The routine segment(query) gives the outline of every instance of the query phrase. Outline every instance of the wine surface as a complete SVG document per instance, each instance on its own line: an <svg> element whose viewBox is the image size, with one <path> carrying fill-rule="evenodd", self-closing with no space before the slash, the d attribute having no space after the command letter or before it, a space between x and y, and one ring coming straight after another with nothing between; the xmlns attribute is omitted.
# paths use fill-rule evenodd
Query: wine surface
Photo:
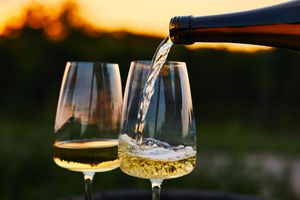
<svg viewBox="0 0 300 200"><path fill-rule="evenodd" d="M103 140L93 141L89 140L79 141L72 141L56 142L53 147L53 158L56 164L61 167L74 171L87 172L102 172L112 170L119 167L118 152L118 140L106 139L108 140Z"/></svg>
<svg viewBox="0 0 300 200"><path fill-rule="evenodd" d="M189 173L194 169L196 162L196 151L192 147L188 146L178 145L180 146L172 146L167 143L159 141L154 139L148 138L143 138L143 142L142 145L136 144L136 142L126 134L124 134L119 137L119 158L121 159L121 163L120 167L123 172L132 176L149 179L167 179L180 177L185 175Z"/></svg>

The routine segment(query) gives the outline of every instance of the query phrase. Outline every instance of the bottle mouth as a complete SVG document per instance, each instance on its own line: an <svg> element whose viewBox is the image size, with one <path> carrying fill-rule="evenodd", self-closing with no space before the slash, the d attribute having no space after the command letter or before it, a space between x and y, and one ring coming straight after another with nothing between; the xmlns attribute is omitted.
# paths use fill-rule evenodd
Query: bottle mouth
<svg viewBox="0 0 300 200"><path fill-rule="evenodd" d="M192 16L175 16L170 20L169 27L169 35L171 39L174 44L193 44L194 42L194 38L192 32L191 26Z"/></svg>
<svg viewBox="0 0 300 200"><path fill-rule="evenodd" d="M175 28L176 29L190 29L191 27L191 20L192 16L177 16L173 17L170 21L170 23L169 28L171 29Z"/></svg>

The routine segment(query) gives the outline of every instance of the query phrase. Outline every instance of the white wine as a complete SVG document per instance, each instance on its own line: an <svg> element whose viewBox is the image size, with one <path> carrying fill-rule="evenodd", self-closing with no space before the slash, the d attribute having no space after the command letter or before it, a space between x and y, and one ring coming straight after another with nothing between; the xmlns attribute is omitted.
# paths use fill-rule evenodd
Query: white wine
<svg viewBox="0 0 300 200"><path fill-rule="evenodd" d="M166 179L175 178L186 175L191 172L194 168L196 161L196 156L192 156L187 158L183 158L178 160L156 160L139 156L134 155L127 152L120 148L120 153L122 161L120 167L122 171L129 175L141 178L154 179Z"/></svg>
<svg viewBox="0 0 300 200"><path fill-rule="evenodd" d="M147 80L143 89L142 95L142 99L139 105L138 113L137 118L137 122L135 126L135 137L137 143L141 143L143 138L143 131L145 124L145 118L147 114L150 104L152 96L154 93L154 88L156 80L157 79L162 68L167 59L170 50L173 44L170 39L171 38L167 37L161 43L158 47L153 57L151 64L151 68L147 77Z"/></svg>
<svg viewBox="0 0 300 200"><path fill-rule="evenodd" d="M149 141L146 145L144 142L142 146L136 145L133 139L126 135L121 135L119 139L119 157L121 161L120 167L123 172L129 175L141 178L152 179L167 179L180 177L185 175L189 173L194 169L196 162L196 151L192 147L180 145L180 146L173 147L166 143L156 140L152 139L148 140Z"/></svg>
<svg viewBox="0 0 300 200"><path fill-rule="evenodd" d="M118 140L106 139L108 140L103 140L93 141L89 140L79 141L72 141L56 142L54 145L53 159L58 166L74 171L87 172L100 172L109 171L115 169L119 167L118 152Z"/></svg>

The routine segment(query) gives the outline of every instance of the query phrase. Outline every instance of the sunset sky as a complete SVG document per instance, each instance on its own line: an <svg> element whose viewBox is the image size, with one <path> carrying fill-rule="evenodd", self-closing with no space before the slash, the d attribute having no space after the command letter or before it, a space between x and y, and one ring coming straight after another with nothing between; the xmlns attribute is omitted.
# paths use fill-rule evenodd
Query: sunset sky
<svg viewBox="0 0 300 200"><path fill-rule="evenodd" d="M78 9L76 16L82 21L91 25L95 28L100 28L109 31L123 30L135 33L160 36L160 37L164 37L168 35L168 25L171 18L177 15L192 15L196 16L217 14L240 11L250 9L286 2L286 0L215 0L129 0L95 0L91 1L87 0L72 0L78 5ZM55 15L66 1L62 0L0 0L0 35L8 24L15 27L21 26L25 14L25 10L34 4L42 4L51 15Z"/></svg>

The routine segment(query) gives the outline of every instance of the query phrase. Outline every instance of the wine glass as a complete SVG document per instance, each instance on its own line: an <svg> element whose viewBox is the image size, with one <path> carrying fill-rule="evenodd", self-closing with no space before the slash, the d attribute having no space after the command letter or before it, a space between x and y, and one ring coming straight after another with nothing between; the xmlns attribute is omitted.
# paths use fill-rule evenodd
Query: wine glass
<svg viewBox="0 0 300 200"><path fill-rule="evenodd" d="M161 69L154 85L152 98L145 97L146 101L150 101L148 111L140 110L141 104L148 104L142 101L143 91L151 91L151 89L144 89L147 78L151 65L151 61L134 61L131 64L125 90L119 139L119 149L120 169L125 173L132 176L140 178L151 179L153 199L159 199L161 184L164 179L168 179L180 177L190 173L194 169L196 162L196 133L188 75L185 62L166 62ZM137 115L146 115L144 116L139 116L139 121Z"/></svg>
<svg viewBox="0 0 300 200"><path fill-rule="evenodd" d="M97 62L67 62L62 82L60 94L57 109L55 124L55 141L53 147L53 159L57 165L72 171L83 172L85 181L85 199L91 199L91 190L93 177L96 172L103 172L115 169L119 167L118 152L118 136L120 125L122 102L122 92L120 76L118 64L114 64Z"/></svg>

